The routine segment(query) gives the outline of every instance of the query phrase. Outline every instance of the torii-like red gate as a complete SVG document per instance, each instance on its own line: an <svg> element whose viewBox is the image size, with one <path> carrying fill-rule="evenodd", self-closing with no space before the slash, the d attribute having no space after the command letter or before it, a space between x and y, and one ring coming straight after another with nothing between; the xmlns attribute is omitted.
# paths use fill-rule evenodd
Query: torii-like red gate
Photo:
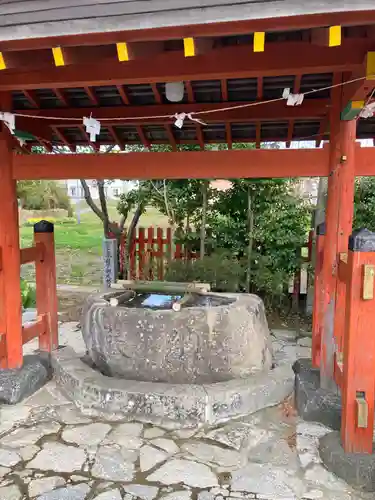
<svg viewBox="0 0 375 500"><path fill-rule="evenodd" d="M23 364L22 344L35 336L39 336L41 349L49 351L58 346L56 285L52 227L43 225L36 226L34 248L20 251L16 183L20 179L121 178L231 178L329 176L325 237L318 238L318 249L322 257L316 282L314 314L313 363L320 368L323 382L337 381L343 393L343 443L346 451L372 453L375 380L375 338L372 334L375 252L358 252L355 245L348 252L348 243L352 230L355 176L375 175L375 148L361 148L355 138L375 138L375 121L359 121L359 112L371 102L375 85L375 11L314 16L302 16L235 23L217 23L158 29L21 40L0 40L0 111L16 114L16 127L31 133L32 139L29 146L19 146L4 124L0 133L0 355L2 368L17 368ZM37 303L39 318L34 328L21 328L20 264L32 261L37 263ZM168 143L172 152L152 153L102 154L97 146L111 144L121 149L136 142L147 148L152 144ZM288 148L292 140L305 140L306 136L320 142L330 140L322 149L260 149L261 141L284 141ZM163 81L184 81L185 96L179 105L167 103ZM80 119L91 114L103 122L99 142L92 142ZM199 116L207 125L191 121L180 131L172 127L176 112L194 113L209 112ZM279 100L283 89L289 85L295 94L304 93L306 98L301 106L292 108ZM29 154L31 146L39 145L52 153L56 144L75 154ZM227 151L204 151L205 143L227 143ZM237 150L231 147L237 142L255 142L255 150ZM92 155L76 154L75 147L90 144L95 151ZM180 145L195 143L202 149L194 152L178 151Z"/></svg>

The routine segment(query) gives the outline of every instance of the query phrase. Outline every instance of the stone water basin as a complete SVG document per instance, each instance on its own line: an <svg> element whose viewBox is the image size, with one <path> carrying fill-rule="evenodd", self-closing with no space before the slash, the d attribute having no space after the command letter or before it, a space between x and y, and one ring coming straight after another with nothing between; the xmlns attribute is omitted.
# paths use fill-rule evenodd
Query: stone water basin
<svg viewBox="0 0 375 500"><path fill-rule="evenodd" d="M172 304L179 299L178 293L172 295L129 292L124 301L124 291L91 295L85 303L82 316L82 332L89 356L97 369L107 376L139 381L165 382L176 384L206 384L244 378L261 370L270 370L272 363L272 350L270 336L262 300L258 296L247 294L228 294L208 293L204 295L192 294L188 301L183 304L180 311L173 311ZM111 306L109 300L121 296L123 300L118 306Z"/></svg>

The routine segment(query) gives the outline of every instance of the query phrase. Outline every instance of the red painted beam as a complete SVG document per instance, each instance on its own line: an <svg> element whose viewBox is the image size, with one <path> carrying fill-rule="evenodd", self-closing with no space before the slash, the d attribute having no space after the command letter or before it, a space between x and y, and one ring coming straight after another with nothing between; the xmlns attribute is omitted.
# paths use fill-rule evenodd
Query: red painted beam
<svg viewBox="0 0 375 500"><path fill-rule="evenodd" d="M319 28L323 26L337 25L346 26L365 25L375 23L375 10L363 10L362 11L334 12L320 14L289 16L259 19L249 20L186 25L160 28L141 29L96 33L89 33L76 35L54 36L39 38L16 40L5 40L0 42L0 50L4 51L23 50L33 50L42 48L49 49L53 46L73 47L87 45L114 44L120 40L125 40L129 42L135 42L178 39L186 37L215 37L246 34L256 31L285 31L314 28Z"/></svg>
<svg viewBox="0 0 375 500"><path fill-rule="evenodd" d="M178 51L165 52L146 61L141 59L130 61L125 64L114 60L103 60L94 64L76 65L46 69L36 69L32 71L18 71L2 72L0 79L0 91L46 88L60 88L93 86L130 84L153 83L168 81L206 80L291 75L357 70L361 68L367 50L371 48L371 40L366 40L344 42L340 47L333 48L316 46L305 42L288 42L270 44L265 53L252 53L247 45L221 48L213 50L203 56L186 58Z"/></svg>
<svg viewBox="0 0 375 500"><path fill-rule="evenodd" d="M323 149L281 150L243 150L151 153L103 154L43 155L15 155L13 159L13 178L17 180L40 179L99 178L104 176L108 179L115 178L137 179L194 178L254 178L328 176L328 148ZM375 172L375 161L372 166Z"/></svg>
<svg viewBox="0 0 375 500"><path fill-rule="evenodd" d="M126 118L137 117L138 120L125 121L130 124L174 123L175 119L171 118L151 120L143 120L143 117L164 115L171 116L182 111L189 113L204 111L219 110L225 107L249 104L249 102L234 102L232 103L218 103L202 104L198 103L188 104L166 104L158 105L91 108L68 108L33 110L18 110L22 114L34 116L46 116L66 118L66 121L43 120L43 123L52 123L58 127L74 125L78 122L69 121L69 118L80 118L91 115L97 119ZM222 112L218 112L200 116L204 121L212 123L235 122L263 121L270 120L313 119L326 117L331 102L327 99L305 99L302 105L293 107L287 106L285 101L281 101ZM119 125L122 121L103 122L103 125ZM12 111L16 113L17 109ZM26 121L27 117L22 119Z"/></svg>
<svg viewBox="0 0 375 500"><path fill-rule="evenodd" d="M128 105L130 105L130 102L129 97L123 85L117 85L117 89L123 102L123 104Z"/></svg>

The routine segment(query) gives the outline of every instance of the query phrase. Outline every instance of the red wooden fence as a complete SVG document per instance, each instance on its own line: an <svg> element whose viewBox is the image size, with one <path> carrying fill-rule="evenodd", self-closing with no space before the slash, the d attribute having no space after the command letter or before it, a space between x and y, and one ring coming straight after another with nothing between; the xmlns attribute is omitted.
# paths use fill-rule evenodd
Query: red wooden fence
<svg viewBox="0 0 375 500"><path fill-rule="evenodd" d="M184 244L173 242L172 232L171 228L159 228L150 227L148 228L138 227L133 234L129 252L129 259L127 259L126 253L126 247L127 233L122 236L120 247L120 272L124 276L126 260L129 260L130 279L151 280L155 279L162 280L164 279L166 263L172 260L193 260L198 257L198 253L189 251Z"/></svg>

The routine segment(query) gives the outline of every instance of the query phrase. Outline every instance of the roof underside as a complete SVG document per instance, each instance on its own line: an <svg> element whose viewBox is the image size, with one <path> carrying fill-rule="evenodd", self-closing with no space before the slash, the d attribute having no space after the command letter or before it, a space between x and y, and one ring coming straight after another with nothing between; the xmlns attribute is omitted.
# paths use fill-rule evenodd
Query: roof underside
<svg viewBox="0 0 375 500"><path fill-rule="evenodd" d="M150 0L117 2L106 0L99 0L94 4L88 0L83 0L78 9L73 0L66 0L62 9L54 0L47 2L34 1L6 2L0 0L0 8L5 14L0 17L0 50L7 65L0 73L0 98L10 92L12 96L11 111L23 115L16 118L16 128L34 137L28 145L42 144L50 151L56 146L65 146L74 151L77 146L89 145L98 150L100 146L118 145L123 150L130 144L147 148L154 144L168 144L174 151L193 144L202 149L208 144L227 144L229 149L237 143L252 142L259 148L261 143L283 141L289 146L292 141L316 141L317 145L329 138L333 84L365 75L355 86L351 86L345 99L366 102L374 96L375 82L367 79L364 62L368 52L375 49L375 3L371 2L357 2L353 10L360 6L374 9L360 24L355 24L350 14L343 26L341 46L329 47L324 42L325 24L310 27L308 15L298 28L265 29L265 50L260 53L253 52L254 34L238 23L226 23L227 34L223 35L219 24L202 25L202 35L193 36L199 53L193 57L186 57L183 39L189 26L169 30L152 40L152 30L143 38L145 31L137 31L137 40L126 38L130 32L112 33L110 39L103 37L103 33L70 38L65 45L55 38L24 40L17 46L12 42L1 42L2 29L18 29L15 23L28 22L47 37L48 30L45 26L54 11L53 24L58 22L63 25L69 13L74 20L82 7L82 20L88 22L87 16L106 12L110 17L113 7L131 9L142 8L146 16L146 8L159 12L173 9L185 15L184 22L188 23L187 12L203 5L210 5L206 12L229 4L223 0ZM251 4L255 13L260 6L278 8L273 14L302 2L283 0L278 2L263 0L252 1L232 0L232 11L242 18L247 6ZM172 103L167 100L165 86L167 81L184 81L184 96L181 102ZM375 139L375 118L357 121L357 138L362 139ZM83 125L83 117L92 115L101 122L101 131L94 144ZM308 93L301 106L288 107L281 96L287 87L294 93ZM191 113L205 123L186 119L182 129L175 127L175 113ZM51 48L57 45L61 45L66 61L63 67L55 66ZM117 41L127 42L130 55L127 61L119 62L116 49ZM323 2L310 2L298 7L308 13L322 8ZM327 9L349 8L346 2L332 0L324 3ZM195 115L203 111L211 114Z"/></svg>
<svg viewBox="0 0 375 500"><path fill-rule="evenodd" d="M326 117L331 90L323 90L307 96L304 105L313 108L327 102L327 108L322 110L321 115L292 120L274 117L266 120L236 119L232 121L211 119L203 126L187 120L182 129L173 126L174 119L152 120L136 120L122 123L116 120L101 123L101 132L96 145L135 145L167 144L175 148L185 144L197 144L228 143L228 135L234 144L246 142L254 143L280 141L320 141L329 138L329 125ZM163 112L171 107L171 116L177 107L168 103L165 93L165 83L158 83L154 87L150 84L116 86L111 85L87 88L68 88L60 91L60 98L53 89L37 89L33 96L39 107L38 113L54 117L54 110L61 111L65 106L85 113L87 109L95 110L92 106L94 101L97 108L111 111L111 113L120 115L124 105L121 89L127 97L128 109L134 107L134 117L143 109L152 110L154 115L158 114L159 107L163 106ZM192 101L198 106L207 104L236 105L257 101L258 89L258 78L247 79L237 79L189 82L189 96L186 87L183 101L178 105L181 111ZM333 74L311 74L300 77L295 76L269 77L264 78L261 91L264 100L276 99L280 97L286 87L293 88L300 79L300 91L323 88L332 85ZM86 146L89 142L81 122L65 122L51 120L49 124L52 128L52 141L53 145ZM30 99L30 94L19 91L12 92L14 110L33 113L35 106ZM361 139L373 139L375 135L375 119L358 120L357 137ZM223 90L225 86L226 100L223 102Z"/></svg>
<svg viewBox="0 0 375 500"><path fill-rule="evenodd" d="M374 0L327 0L323 1L283 0L116 0L67 0L63 2L56 0L0 0L0 41L56 36L145 29L198 24L275 18L279 17L370 10L375 10Z"/></svg>

